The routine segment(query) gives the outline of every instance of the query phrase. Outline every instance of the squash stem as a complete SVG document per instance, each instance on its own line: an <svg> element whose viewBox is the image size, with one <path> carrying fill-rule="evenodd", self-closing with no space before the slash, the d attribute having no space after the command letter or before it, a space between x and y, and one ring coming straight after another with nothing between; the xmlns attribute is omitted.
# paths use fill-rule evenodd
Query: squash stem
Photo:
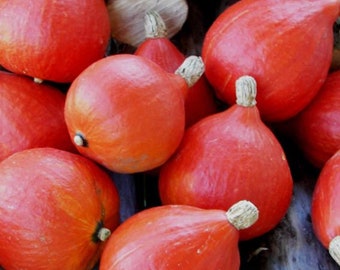
<svg viewBox="0 0 340 270"><path fill-rule="evenodd" d="M197 56L188 56L181 65L175 72L175 74L177 74L181 76L186 82L188 86L189 87L193 86L200 78L203 74L205 70L205 66L201 57Z"/></svg>
<svg viewBox="0 0 340 270"><path fill-rule="evenodd" d="M85 137L82 133L78 132L77 132L73 138L74 143L78 146L87 147L88 145L88 143Z"/></svg>
<svg viewBox="0 0 340 270"><path fill-rule="evenodd" d="M227 220L238 230L245 229L251 226L257 221L259 216L259 212L257 208L254 204L249 201L245 200L241 200L230 207L226 214L227 216Z"/></svg>
<svg viewBox="0 0 340 270"><path fill-rule="evenodd" d="M236 80L235 86L236 88L236 103L241 106L246 107L251 107L256 105L256 101L257 87L256 81L253 77L246 75L242 76Z"/></svg>
<svg viewBox="0 0 340 270"><path fill-rule="evenodd" d="M111 234L111 233L110 229L104 227L103 221L99 221L97 224L97 225L93 234L92 235L92 240L94 243L103 242L107 240Z"/></svg>
<svg viewBox="0 0 340 270"><path fill-rule="evenodd" d="M331 256L336 262L340 267L340 236L335 236L331 241L329 245L329 253Z"/></svg>
<svg viewBox="0 0 340 270"><path fill-rule="evenodd" d="M146 38L166 38L167 34L167 29L164 21L157 11L150 11L146 13L144 21L145 32Z"/></svg>
<svg viewBox="0 0 340 270"><path fill-rule="evenodd" d="M40 84L44 81L42 80L44 79L36 78L37 77L33 78L33 81L36 83Z"/></svg>
<svg viewBox="0 0 340 270"><path fill-rule="evenodd" d="M99 240L103 242L107 240L111 234L111 232L108 228L102 227L98 232L97 236Z"/></svg>

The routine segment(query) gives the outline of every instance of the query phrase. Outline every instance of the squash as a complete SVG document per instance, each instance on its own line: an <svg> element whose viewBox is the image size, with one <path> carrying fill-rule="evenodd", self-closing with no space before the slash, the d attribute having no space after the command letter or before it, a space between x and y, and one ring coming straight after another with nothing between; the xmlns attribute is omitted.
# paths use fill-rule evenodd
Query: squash
<svg viewBox="0 0 340 270"><path fill-rule="evenodd" d="M65 94L53 86L45 84L36 84L30 79L26 77L10 73L4 71L0 71L0 151L0 161L14 153L26 149L36 147L52 147L73 152L77 151L72 142L69 136L64 117Z"/></svg>
<svg viewBox="0 0 340 270"><path fill-rule="evenodd" d="M86 69L72 84L67 94L65 109L65 118L69 133L80 153L96 161L111 170L120 173L132 173L145 171L153 169L164 163L175 151L183 136L185 125L185 116L184 97L190 85L194 84L204 71L204 65L199 57L188 57L178 69L175 74L167 72L155 63L141 56L126 54L118 54L98 61Z"/></svg>
<svg viewBox="0 0 340 270"><path fill-rule="evenodd" d="M228 104L235 104L235 82L241 75L252 75L258 83L258 95L257 100L262 119L267 122L275 122L287 120L302 110L312 99L316 95L326 78L332 60L333 44L333 30L332 26L339 14L340 0L303 0L299 1L291 0L282 1L272 0L245 0L236 3L228 8L218 16L208 30L203 42L202 57L206 66L206 76L216 92L218 97Z"/></svg>
<svg viewBox="0 0 340 270"><path fill-rule="evenodd" d="M239 237L239 231L250 226L256 222L259 214L255 205L248 201L240 201L234 205L226 212L222 210L207 210L185 205L170 205L154 207L142 211L129 218L116 229L111 236L103 252L100 262L100 270L114 270L151 269L167 270L180 269L195 269L199 270L216 269L238 270L240 265L238 245Z"/></svg>
<svg viewBox="0 0 340 270"><path fill-rule="evenodd" d="M237 82L237 103L224 111L214 115L206 117L186 130L181 143L176 152L161 168L159 176L159 190L160 198L163 204L185 204L207 209L227 209L233 204L240 200L246 199L254 203L261 213L258 221L250 228L240 231L240 240L247 240L262 235L275 227L286 214L291 201L293 184L290 168L283 149L280 143L270 129L262 122L256 104L256 81L250 76L241 76Z"/></svg>
<svg viewBox="0 0 340 270"><path fill-rule="evenodd" d="M18 269L47 269L51 270L55 269L90 270L98 260L103 249L105 241L110 234L119 224L119 197L115 186L106 172L91 161L82 156L53 148L32 148L15 153L0 163L0 264L5 270Z"/></svg>
<svg viewBox="0 0 340 270"><path fill-rule="evenodd" d="M104 1L97 0L77 1L69 1L61 0L57 1L43 0L28 1L16 0L0 1L0 65L13 72L34 77L37 81L46 80L58 82L72 82L82 70L95 61L103 58L110 38L110 26L108 13Z"/></svg>
<svg viewBox="0 0 340 270"><path fill-rule="evenodd" d="M339 266L336 263L329 255L328 251L323 247L313 231L311 216L311 205L313 192L317 178L319 174L319 170L311 165L304 157L301 151L290 138L283 136L279 136L280 141L284 148L291 168L294 179L294 184L293 197L290 206L286 215L280 223L271 231L264 235L254 239L240 243L241 265L241 270L276 270L313 269L338 270Z"/></svg>
<svg viewBox="0 0 340 270"><path fill-rule="evenodd" d="M302 110L298 115L289 120L284 123L280 123L280 128L295 140L298 146L304 154L307 160L317 167L321 169L330 157L334 155L337 150L340 149L340 78L340 71L332 71L327 77L325 82L316 96L307 107Z"/></svg>
<svg viewBox="0 0 340 270"><path fill-rule="evenodd" d="M167 38L167 28L161 16L155 11L149 11L145 17L145 40L136 48L135 55L143 56L153 61L161 66L165 70L172 73L176 71L178 67L182 64L185 59L185 55ZM199 120L207 116L218 112L218 109L213 90L207 81L203 73L199 80L191 87L189 89L185 97L185 108L186 128L187 128L195 123Z"/></svg>
<svg viewBox="0 0 340 270"><path fill-rule="evenodd" d="M317 237L322 244L329 252L338 265L340 265L340 220L338 214L340 210L339 189L340 191L340 148L324 165L317 180L315 188L313 193L311 214L313 227L315 233Z"/></svg>

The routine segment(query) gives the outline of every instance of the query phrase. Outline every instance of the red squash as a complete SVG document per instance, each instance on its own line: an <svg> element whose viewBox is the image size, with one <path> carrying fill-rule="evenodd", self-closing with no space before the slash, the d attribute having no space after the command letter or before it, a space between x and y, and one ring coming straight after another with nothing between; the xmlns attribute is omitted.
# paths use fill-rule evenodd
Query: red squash
<svg viewBox="0 0 340 270"><path fill-rule="evenodd" d="M80 270L91 270L101 255L105 240L109 235L119 224L119 202L117 190L108 174L88 159L79 155L51 148L35 148L16 153L0 163L0 265L7 270L21 269L32 270L42 269L55 270L65 269Z"/></svg>
<svg viewBox="0 0 340 270"><path fill-rule="evenodd" d="M172 73L182 64L185 59L184 55L172 42L167 36L167 28L161 16L155 11L151 11L146 14L145 21L146 38L137 48L135 54L149 59L160 65L165 70ZM186 128L197 122L199 120L218 111L217 104L215 99L213 90L207 81L204 74L194 85L189 88L185 98L185 106Z"/></svg>
<svg viewBox="0 0 340 270"><path fill-rule="evenodd" d="M288 128L288 132L297 143L297 144L302 150L308 160L315 166L319 168L322 168L326 162L340 147L340 71L334 71L328 75L327 79L315 98L312 101L303 111L293 118L284 123L285 129Z"/></svg>
<svg viewBox="0 0 340 270"><path fill-rule="evenodd" d="M163 164L177 148L183 136L185 125L184 95L188 90L188 84L184 78L187 74L180 75L166 72L161 67L150 60L140 56L125 54L111 56L96 62L84 71L72 84L67 94L65 110L65 117L69 132L80 152L84 155L96 161L113 171L121 173L131 173L151 170ZM199 57L190 57L177 72L195 71L198 66L201 75L204 67ZM185 68L188 63L193 64L194 70L189 67Z"/></svg>
<svg viewBox="0 0 340 270"><path fill-rule="evenodd" d="M263 120L270 122L283 121L297 114L309 103L319 90L327 75L331 63L333 44L333 35L332 26L339 14L340 0L287 0L283 1L271 0L242 0L227 8L215 21L207 32L203 43L202 57L206 65L206 76L217 92L217 96L229 104L235 104L235 80L239 77L246 74L253 76L258 81L258 106Z"/></svg>
<svg viewBox="0 0 340 270"><path fill-rule="evenodd" d="M239 235L239 230L249 227L258 219L258 210L251 202L241 201L231 207L227 212L220 210L206 210L194 207L182 205L171 205L154 207L135 214L118 227L111 236L105 248L100 261L100 270L125 270L146 269L169 270L177 269L188 270L224 269L233 270L238 270L240 266L240 259L238 247Z"/></svg>
<svg viewBox="0 0 340 270"><path fill-rule="evenodd" d="M110 37L110 26L108 14L104 0L70 1L60 0L56 1L44 0L27 1L23 0L0 1L0 65L13 72L30 76L39 79L60 82L70 82L84 69L93 62L103 57Z"/></svg>
<svg viewBox="0 0 340 270"><path fill-rule="evenodd" d="M63 115L65 100L65 95L60 91L54 87L43 84L37 84L28 78L2 71L0 71L0 161L17 151L35 147L44 147L48 146L70 151L76 151L69 136Z"/></svg>
<svg viewBox="0 0 340 270"><path fill-rule="evenodd" d="M253 238L262 235L275 227L283 217L287 211L291 201L293 184L289 166L282 147L270 129L261 121L258 109L255 105L256 83L251 76L243 76L237 82L237 104L222 112L205 118L194 125L185 132L182 142L176 152L161 168L159 179L159 191L162 204L185 204L210 209L227 209L237 201L245 199L253 202L258 208L260 212L259 220L251 227L239 233L242 240Z"/></svg>
<svg viewBox="0 0 340 270"><path fill-rule="evenodd" d="M338 150L326 163L322 169L317 181L313 194L311 214L313 227L315 234L325 248L329 250L330 254L340 267L340 218L339 214L340 210L340 198L339 194L340 190L340 150Z"/></svg>

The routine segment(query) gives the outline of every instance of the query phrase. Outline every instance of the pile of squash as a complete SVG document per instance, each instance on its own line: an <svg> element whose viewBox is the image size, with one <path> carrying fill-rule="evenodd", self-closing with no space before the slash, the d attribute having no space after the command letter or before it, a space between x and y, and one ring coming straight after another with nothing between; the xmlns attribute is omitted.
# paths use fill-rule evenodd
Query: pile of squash
<svg viewBox="0 0 340 270"><path fill-rule="evenodd" d="M12 0L0 3L0 270L35 269L98 270L167 269L338 269L340 262L340 196L340 45L340 0L265 0L215 1L182 0L160 1L142 0L34 1Z"/></svg>

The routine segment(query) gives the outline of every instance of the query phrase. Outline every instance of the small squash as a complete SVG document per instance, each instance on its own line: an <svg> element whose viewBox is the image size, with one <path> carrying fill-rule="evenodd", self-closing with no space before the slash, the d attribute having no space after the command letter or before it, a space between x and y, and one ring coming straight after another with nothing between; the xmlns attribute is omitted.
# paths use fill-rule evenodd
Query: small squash
<svg viewBox="0 0 340 270"><path fill-rule="evenodd" d="M77 152L69 136L64 117L65 94L64 94L56 88L49 85L35 83L30 79L26 77L10 73L0 70L0 161L14 153L26 149L36 147L52 147L74 152Z"/></svg>
<svg viewBox="0 0 340 270"><path fill-rule="evenodd" d="M189 86L193 85L200 77L205 69L200 57L188 57L178 69L175 74L167 72L154 62L143 57L129 54L119 54L110 56L98 61L86 69L72 84L66 96L65 115L66 123L71 137L80 153L96 161L111 170L120 173L132 173L150 170L160 166L171 156L178 146L182 138L185 127L185 115L184 98Z"/></svg>
<svg viewBox="0 0 340 270"><path fill-rule="evenodd" d="M322 168L327 161L340 147L340 70L332 72L328 75L325 82L316 96L306 108L305 108L296 116L282 124L288 135L294 139L308 161L318 168Z"/></svg>
<svg viewBox="0 0 340 270"><path fill-rule="evenodd" d="M337 263L340 267L340 220L339 216L340 208L340 198L339 194L340 190L340 150L338 150L325 164L321 171L316 183L312 199L312 208L311 213L313 228L317 237L325 248L328 249L331 256Z"/></svg>
<svg viewBox="0 0 340 270"><path fill-rule="evenodd" d="M154 207L135 214L118 227L111 236L104 250L100 263L100 270L115 270L122 269L126 270L145 269L171 270L175 269L192 270L221 269L238 270L240 266L240 259L238 247L239 231L252 225L257 219L259 214L255 205L248 201L240 201L231 207L227 212L220 210L206 210L184 205L171 205Z"/></svg>
<svg viewBox="0 0 340 270"><path fill-rule="evenodd" d="M83 270L91 270L99 258L106 239L119 223L119 200L116 188L108 174L94 163L83 156L52 148L34 148L15 153L0 163L0 265L5 269L19 269L34 270L39 269L58 270L62 269Z"/></svg>
<svg viewBox="0 0 340 270"><path fill-rule="evenodd" d="M104 1L98 0L77 1L73 0L60 0L56 1L44 0L25 1L21 0L0 1L0 65L13 72L30 76L39 80L48 80L58 82L71 82L86 67L104 56L110 37L110 26L108 13Z"/></svg>
<svg viewBox="0 0 340 270"><path fill-rule="evenodd" d="M240 239L245 240L259 236L274 228L287 212L291 200L293 183L289 165L281 145L272 132L261 120L256 104L256 82L251 76L243 76L236 81L237 103L224 111L214 115L206 117L186 130L182 141L176 152L161 168L159 178L159 194L163 204L185 204L208 209L227 209L237 201L245 199L253 202L258 208L261 213L258 222L249 228L240 232Z"/></svg>
<svg viewBox="0 0 340 270"><path fill-rule="evenodd" d="M218 97L230 105L235 103L235 80L242 75L251 75L258 81L258 106L263 120L267 122L276 122L286 120L292 117L302 110L312 99L316 94L325 80L332 60L333 42L333 30L332 26L339 14L340 6L340 0L287 0L283 1L271 0L242 0L227 8L218 16L207 32L202 46L202 57L206 66L206 75L209 81L216 91Z"/></svg>
<svg viewBox="0 0 340 270"><path fill-rule="evenodd" d="M141 56L148 58L158 64L164 69L169 72L175 72L185 59L185 55L167 38L167 28L161 16L155 11L149 11L145 17L145 39L136 49L135 54ZM190 88L186 94L185 101L185 106L186 128L197 122L201 119L218 111L217 105L212 87L209 84L204 74L203 74L199 80Z"/></svg>

